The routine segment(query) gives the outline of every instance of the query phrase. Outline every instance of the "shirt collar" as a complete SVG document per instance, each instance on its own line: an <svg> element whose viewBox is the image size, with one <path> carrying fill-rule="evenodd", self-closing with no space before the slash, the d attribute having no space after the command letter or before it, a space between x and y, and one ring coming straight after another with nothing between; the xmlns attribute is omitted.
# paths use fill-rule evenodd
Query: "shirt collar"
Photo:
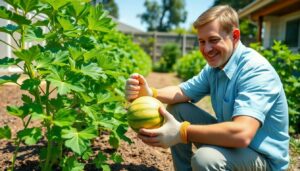
<svg viewBox="0 0 300 171"><path fill-rule="evenodd" d="M228 62L223 69L223 71L228 78L230 79L232 78L234 73L238 66L238 62L241 57L242 54L245 48L245 47L240 40L238 43L238 45L234 52L230 58Z"/></svg>

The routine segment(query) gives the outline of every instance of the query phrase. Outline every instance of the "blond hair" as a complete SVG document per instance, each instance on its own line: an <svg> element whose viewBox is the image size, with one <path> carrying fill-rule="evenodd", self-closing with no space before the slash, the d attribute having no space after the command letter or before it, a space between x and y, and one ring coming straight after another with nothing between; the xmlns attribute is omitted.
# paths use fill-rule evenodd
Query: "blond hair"
<svg viewBox="0 0 300 171"><path fill-rule="evenodd" d="M218 20L222 28L228 33L230 33L235 28L239 28L239 20L237 12L231 7L228 5L219 5L209 9L200 15L197 19L193 24L194 28L198 28L205 25L206 24L215 20Z"/></svg>

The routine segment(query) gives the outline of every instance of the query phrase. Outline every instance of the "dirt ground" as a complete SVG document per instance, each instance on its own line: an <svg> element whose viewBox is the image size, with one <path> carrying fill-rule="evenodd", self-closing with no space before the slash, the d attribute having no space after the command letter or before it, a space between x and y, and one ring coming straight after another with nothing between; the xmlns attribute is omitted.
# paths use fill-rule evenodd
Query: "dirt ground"
<svg viewBox="0 0 300 171"><path fill-rule="evenodd" d="M156 148L148 146L143 143L137 138L135 133L130 129L126 134L134 143L130 144L122 142L118 150L125 161L120 164L111 164L110 166L112 171L169 171L173 170L171 154L169 149ZM5 110L7 105L20 105L21 91L14 86L4 86L0 88L0 127L7 124L12 130L14 136L22 124L19 119L7 115ZM39 170L38 164L38 158L39 148L45 145L42 141L33 146L27 146L21 145L16 163L16 170L23 171ZM173 73L152 73L146 77L150 86L158 88L170 85L175 85L181 82ZM13 142L5 140L0 140L0 171L6 170L11 163L10 160L13 152L15 148ZM108 143L108 135L100 135L93 143L93 149L109 153L114 151ZM209 102L210 98L206 98L196 104L211 113L213 113ZM97 170L92 166L88 166L88 170ZM31 125L40 124L36 122L32 122Z"/></svg>

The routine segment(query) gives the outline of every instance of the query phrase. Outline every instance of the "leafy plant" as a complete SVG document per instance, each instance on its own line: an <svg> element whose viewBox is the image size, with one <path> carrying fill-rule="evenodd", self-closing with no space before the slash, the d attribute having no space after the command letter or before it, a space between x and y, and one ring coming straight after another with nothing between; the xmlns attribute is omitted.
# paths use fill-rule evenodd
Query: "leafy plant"
<svg viewBox="0 0 300 171"><path fill-rule="evenodd" d="M118 43L114 42L125 37L114 29L115 25L100 5L93 6L85 0L3 0L11 6L13 10L9 10L2 6L0 8L0 17L13 23L0 27L0 31L7 34L12 38L13 42L0 41L13 49L14 58L11 56L0 59L0 67L5 68L12 66L18 66L24 74L13 74L0 77L0 85L10 82L14 83L27 93L22 95L23 104L19 106L7 106L7 112L11 115L20 118L23 124L23 129L17 132L16 137L12 136L10 128L6 125L0 128L0 138L13 139L16 146L13 156L10 170L14 170L15 162L21 142L29 145L36 144L44 137L47 145L40 150L40 161L42 170L52 170L52 166L59 166L64 170L82 170L85 164L84 160L92 160L93 152L91 146L91 142L104 131L110 133L109 142L112 147L117 148L121 140L131 142L124 134L128 128L127 124L124 106L125 102L123 91L125 79L135 68L141 68L145 74L149 71L146 63L137 63L137 54L146 59L150 58L128 39ZM108 163L109 159L115 162L121 162L122 158L118 153L112 154L110 158L100 151L94 158L93 162L98 169L109 170ZM41 126L32 127L29 123L33 120L41 120ZM67 155L68 150L73 153ZM152 64L150 60L146 61Z"/></svg>
<svg viewBox="0 0 300 171"><path fill-rule="evenodd" d="M173 66L176 62L176 61L181 55L181 51L179 46L175 43L168 43L164 45L163 44L162 49L161 56L159 60L154 66L154 70L156 71L163 72L167 72L172 71L173 67Z"/></svg>
<svg viewBox="0 0 300 171"><path fill-rule="evenodd" d="M275 69L279 75L282 81L285 93L286 93L289 109L289 115L290 133L300 133L300 89L300 54L296 54L289 50L287 46L283 44L279 41L274 41L274 44L271 49L264 49L261 45L257 44L250 45L268 59Z"/></svg>
<svg viewBox="0 0 300 171"><path fill-rule="evenodd" d="M198 74L201 70L206 64L206 62L199 50L194 50L179 59L176 63L174 67L174 71L175 70L177 75L184 80L187 80Z"/></svg>

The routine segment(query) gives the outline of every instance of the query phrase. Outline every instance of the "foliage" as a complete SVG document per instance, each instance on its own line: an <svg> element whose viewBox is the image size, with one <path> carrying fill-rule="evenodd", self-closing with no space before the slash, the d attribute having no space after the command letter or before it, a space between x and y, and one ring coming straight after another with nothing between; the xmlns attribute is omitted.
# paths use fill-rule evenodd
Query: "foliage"
<svg viewBox="0 0 300 171"><path fill-rule="evenodd" d="M181 58L177 61L174 67L176 72L178 76L184 80L187 80L198 74L201 70L206 64L206 62L199 50L195 50L187 54Z"/></svg>
<svg viewBox="0 0 300 171"><path fill-rule="evenodd" d="M173 67L173 66L176 62L176 61L181 55L181 51L179 47L176 43L168 43L164 45L163 45L160 59L159 60L155 65L154 68L155 71L163 72L167 72L172 71Z"/></svg>
<svg viewBox="0 0 300 171"><path fill-rule="evenodd" d="M280 77L282 81L283 85L287 98L289 109L289 115L290 133L300 133L300 76L300 54L295 54L290 51L287 46L278 41L275 41L273 47L270 49L265 49L258 44L252 44L251 46L259 52L270 61L270 62L276 70Z"/></svg>
<svg viewBox="0 0 300 171"><path fill-rule="evenodd" d="M120 154L114 153L110 158L101 152L94 158L91 143L96 137L104 131L110 134L109 141L112 148L117 148L121 140L131 142L124 134L127 129L126 112L124 108L125 102L123 91L126 77L137 68L145 73L149 72L150 57L145 54L138 46L134 45L131 40L114 29L115 25L100 5L92 6L88 0L62 0L58 1L52 0L4 0L14 8L10 11L4 7L0 7L0 18L11 21L12 24L0 27L0 31L9 35L15 41L11 44L2 39L1 42L11 47L16 58L8 57L0 58L0 67L5 68L12 66L17 66L23 71L22 80L20 74L5 75L0 77L0 85L9 82L14 83L27 93L22 95L23 104L19 106L7 106L8 113L22 120L23 129L18 131L16 137L11 135L11 129L6 125L0 128L0 139L13 139L16 147L12 160L11 170L13 171L20 144L24 143L28 145L36 144L43 138L47 144L40 152L41 170L50 170L58 165L63 170L82 170L85 164L84 160L92 160L96 167L108 170L108 162L122 162ZM41 121L41 125L33 127L29 124L33 119Z"/></svg>
<svg viewBox="0 0 300 171"><path fill-rule="evenodd" d="M177 27L180 23L185 22L187 15L187 13L184 8L185 8L185 4L184 0L163 0L160 5L157 1L154 1L146 0L144 4L145 7L147 11L137 16L141 18L142 22L142 23L146 23L148 26L148 31L160 31L165 32L171 30L173 26Z"/></svg>
<svg viewBox="0 0 300 171"><path fill-rule="evenodd" d="M119 9L117 4L116 4L115 0L101 0L101 4L104 6L102 7L110 13L108 14L116 18L119 18ZM91 0L92 4L96 5L97 4L97 0L92 0L92 2Z"/></svg>

